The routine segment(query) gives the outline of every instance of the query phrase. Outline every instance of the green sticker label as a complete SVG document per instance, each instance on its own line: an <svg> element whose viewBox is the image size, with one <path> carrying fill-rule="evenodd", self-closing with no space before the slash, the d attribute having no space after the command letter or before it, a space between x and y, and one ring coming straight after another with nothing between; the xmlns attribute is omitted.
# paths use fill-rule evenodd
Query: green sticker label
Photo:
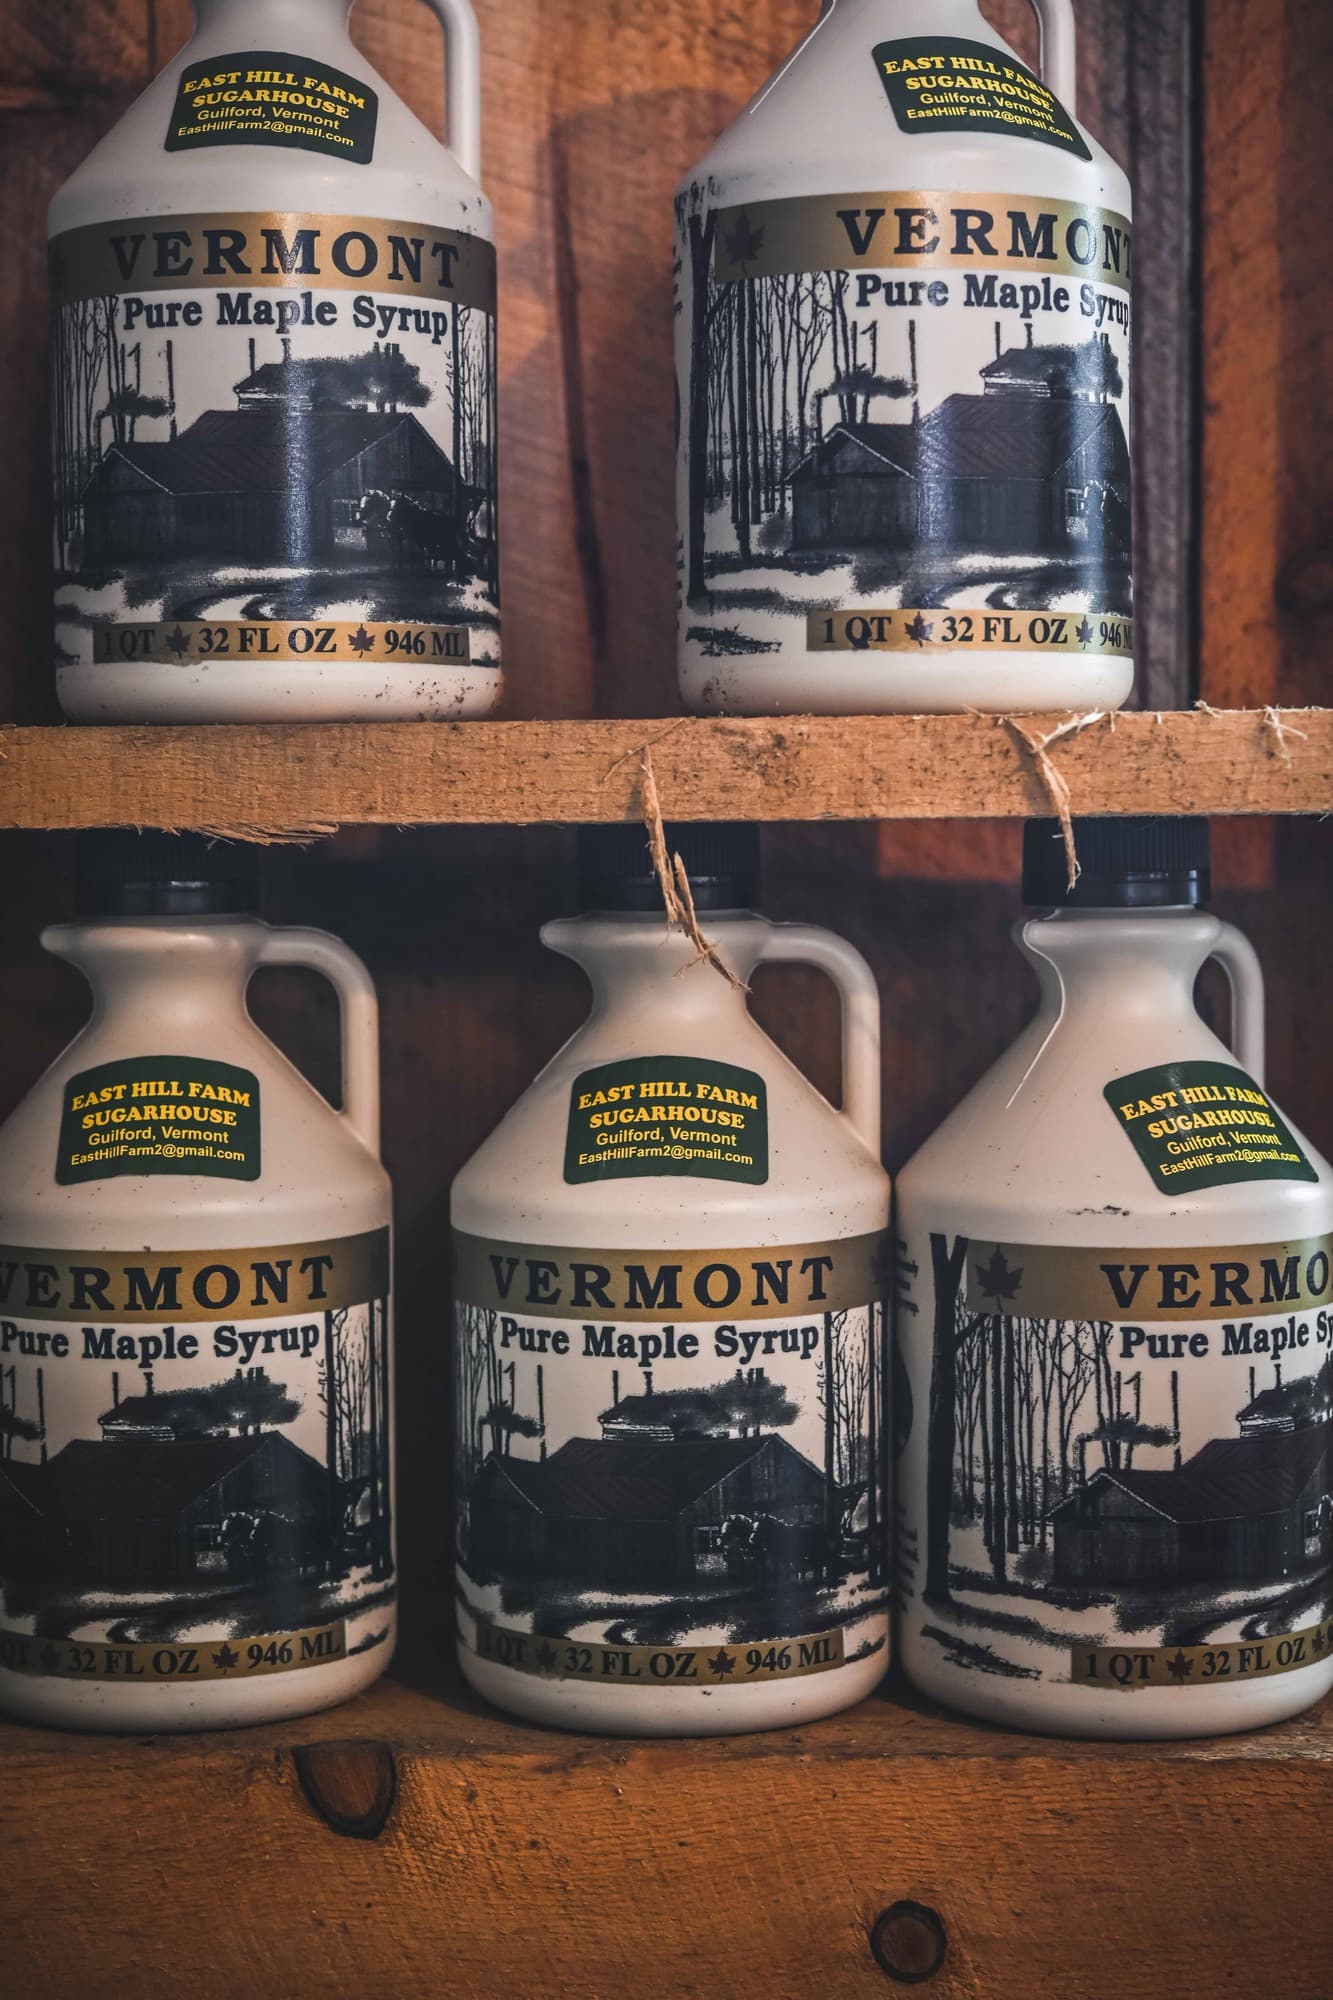
<svg viewBox="0 0 1333 2000"><path fill-rule="evenodd" d="M1318 1176L1267 1093L1238 1067L1207 1060L1192 1060L1151 1067L1114 1080L1103 1091L1115 1117L1130 1138L1157 1188L1167 1192L1185 1192L1232 1183L1266 1179L1317 1181Z"/></svg>
<svg viewBox="0 0 1333 2000"><path fill-rule="evenodd" d="M158 1174L201 1174L254 1182L260 1175L260 1091L256 1075L233 1065L189 1057L151 1056L104 1064L70 1078L65 1088L55 1178L62 1186L124 1175Z"/></svg>
<svg viewBox="0 0 1333 2000"><path fill-rule="evenodd" d="M993 45L947 36L922 36L879 43L874 50L876 66L899 127L906 133L984 131L1037 140L1090 160L1091 152L1062 104L1029 68Z"/></svg>
<svg viewBox="0 0 1333 2000"><path fill-rule="evenodd" d="M378 107L378 94L361 80L313 60L282 51L256 50L211 58L182 70L164 147L174 152L219 145L258 144L312 151L366 165L372 158Z"/></svg>
<svg viewBox="0 0 1333 2000"><path fill-rule="evenodd" d="M564 1172L566 1182L577 1183L647 1175L691 1176L760 1185L768 1179L768 1120L765 1082L758 1074L736 1066L693 1057L651 1056L603 1065L581 1073L572 1084Z"/></svg>

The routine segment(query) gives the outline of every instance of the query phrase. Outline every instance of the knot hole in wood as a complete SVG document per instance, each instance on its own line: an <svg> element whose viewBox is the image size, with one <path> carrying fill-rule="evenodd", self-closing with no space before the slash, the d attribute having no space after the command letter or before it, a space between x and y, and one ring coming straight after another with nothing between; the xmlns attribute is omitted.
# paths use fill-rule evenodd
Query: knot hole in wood
<svg viewBox="0 0 1333 2000"><path fill-rule="evenodd" d="M947 1936L942 1920L934 1910L914 1901L900 1900L887 1907L875 1920L870 1932L870 1947L877 1964L894 1981L903 1984L923 1983L933 1977L943 1965L947 1950Z"/></svg>
<svg viewBox="0 0 1333 2000"><path fill-rule="evenodd" d="M308 1801L332 1830L343 1836L369 1840L377 1837L387 1822L396 1799L398 1780L395 1756L389 1744L370 1739L348 1739L294 1747L292 1755L299 1783Z"/></svg>

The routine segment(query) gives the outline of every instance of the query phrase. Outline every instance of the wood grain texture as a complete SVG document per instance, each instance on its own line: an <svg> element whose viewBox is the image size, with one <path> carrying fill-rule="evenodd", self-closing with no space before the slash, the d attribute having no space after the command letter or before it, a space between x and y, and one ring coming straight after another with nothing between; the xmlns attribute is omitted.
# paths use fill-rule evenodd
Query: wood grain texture
<svg viewBox="0 0 1333 2000"><path fill-rule="evenodd" d="M966 716L492 723L0 730L0 825L54 828L133 823L233 832L237 838L328 831L341 824L586 822L635 816L641 811L641 754L648 746L667 816L766 820L1000 818L1051 812L1050 798L1026 742L1058 727L1060 717L1002 718ZM1301 813L1333 809L1333 710L1301 710L1271 717L1250 711L1108 716L1053 745L1049 753L1069 783L1076 813Z"/></svg>
<svg viewBox="0 0 1333 2000"><path fill-rule="evenodd" d="M0 1730L7 1779L0 1812L9 1857L6 1961L21 1990L45 2000L158 1999L186 1990L217 2000L266 1991L303 1999L366 1990L393 2000L560 2000L609 1996L872 2000L893 1990L869 1948L876 1917L901 1900L938 1912L949 1948L926 1992L953 2000L1157 2000L1176 1991L1209 2000L1231 1990L1325 2000L1333 1905L1291 1866L1291 1840L1327 1818L1333 1781L1329 1711L1252 1737L1150 1747L1066 1744L971 1727L895 1693L808 1730L702 1743L618 1742L528 1730L436 1685L419 1694L391 1682L332 1715L253 1732L142 1743ZM398 1806L377 1841L340 1840L302 1796L289 1751L351 1731L390 1749L401 1773Z"/></svg>
<svg viewBox="0 0 1333 2000"><path fill-rule="evenodd" d="M1319 700L1328 685L1328 652L1333 639L1333 490L1329 444L1333 428L1333 334L1327 259L1320 250L1327 234L1327 191L1333 172L1333 128L1328 101L1333 62L1333 9L1292 0L1208 0L1204 15L1202 191L1203 342L1201 618L1202 693L1215 703Z"/></svg>

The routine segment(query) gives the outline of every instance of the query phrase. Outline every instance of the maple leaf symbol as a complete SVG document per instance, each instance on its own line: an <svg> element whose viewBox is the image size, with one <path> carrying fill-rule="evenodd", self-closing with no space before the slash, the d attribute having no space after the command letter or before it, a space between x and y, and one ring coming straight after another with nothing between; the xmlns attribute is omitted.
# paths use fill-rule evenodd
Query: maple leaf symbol
<svg viewBox="0 0 1333 2000"><path fill-rule="evenodd" d="M732 232L724 232L724 241L729 258L744 270L747 264L755 259L764 241L765 226L754 227L750 224L747 212L743 209Z"/></svg>
<svg viewBox="0 0 1333 2000"><path fill-rule="evenodd" d="M976 1266L977 1282L983 1296L991 1298L998 1304L1002 1301L1012 1301L1020 1287L1023 1271L1021 1266L1011 1270L997 1244L988 1263Z"/></svg>
<svg viewBox="0 0 1333 2000"><path fill-rule="evenodd" d="M710 1671L715 1674L723 1676L731 1674L734 1670L735 1662L732 1656L720 1647L717 1653L708 1659L707 1664Z"/></svg>
<svg viewBox="0 0 1333 2000"><path fill-rule="evenodd" d="M1178 1648L1176 1655L1166 1662L1167 1670L1178 1683L1192 1673L1194 1662L1183 1654L1183 1650Z"/></svg>
<svg viewBox="0 0 1333 2000"><path fill-rule="evenodd" d="M556 1663L558 1655L556 1648L545 1640L536 1650L535 1656L538 1663L543 1670L548 1671L552 1669Z"/></svg>
<svg viewBox="0 0 1333 2000"><path fill-rule="evenodd" d="M212 1653L212 1662L215 1668L225 1671L236 1665L239 1659L239 1654L231 1649L224 1640L220 1649Z"/></svg>
<svg viewBox="0 0 1333 2000"><path fill-rule="evenodd" d="M346 642L351 650L362 656L372 649L375 643L373 637L366 630L363 622L358 628L356 632L348 637Z"/></svg>
<svg viewBox="0 0 1333 2000"><path fill-rule="evenodd" d="M179 622L167 636L166 643L171 650L179 657L188 652L190 645L189 637L184 632Z"/></svg>
<svg viewBox="0 0 1333 2000"><path fill-rule="evenodd" d="M1315 1630L1312 1641L1313 1648L1316 1654L1321 1654L1327 1644L1322 1626Z"/></svg>
<svg viewBox="0 0 1333 2000"><path fill-rule="evenodd" d="M39 1656L40 1664L47 1673L55 1672L61 1663L61 1655L58 1649L52 1644L48 1643L42 1650Z"/></svg>
<svg viewBox="0 0 1333 2000"><path fill-rule="evenodd" d="M1085 615L1075 629L1075 635L1081 646L1085 648L1089 645L1094 633L1094 629L1090 620Z"/></svg>
<svg viewBox="0 0 1333 2000"><path fill-rule="evenodd" d="M919 610L913 620L905 627L907 636L920 646L931 637L933 626L926 620Z"/></svg>

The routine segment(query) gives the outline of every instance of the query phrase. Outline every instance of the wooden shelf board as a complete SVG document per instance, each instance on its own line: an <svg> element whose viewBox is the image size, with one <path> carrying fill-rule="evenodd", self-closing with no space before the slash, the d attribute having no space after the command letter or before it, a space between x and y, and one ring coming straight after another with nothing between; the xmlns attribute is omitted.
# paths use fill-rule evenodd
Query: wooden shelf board
<svg viewBox="0 0 1333 2000"><path fill-rule="evenodd" d="M0 729L0 827L62 828L133 823L258 835L325 831L345 823L380 824L585 822L638 816L642 751L648 744L665 812L680 819L739 818L771 821L1022 817L1051 811L1049 793L1019 727L1034 741L1061 724L1058 715L1006 720L970 716L641 720ZM1333 811L1333 710L1128 713L1103 718L1052 743L1049 754L1068 783L1076 813L1288 814Z"/></svg>
<svg viewBox="0 0 1333 2000"><path fill-rule="evenodd" d="M1319 1893L1313 1829L1326 1822L1333 1790L1333 1706L1256 1735L1163 1745L1068 1743L975 1726L943 1715L896 1689L820 1726L753 1737L686 1742L606 1740L525 1728L453 1689L387 1681L340 1711L258 1730L158 1739L80 1737L0 1726L0 1832L8 1859L6 1958L33 1994L237 1995L264 1992L538 2000L632 1992L641 2000L886 1996L891 1989L867 1942L878 1914L903 1899L937 1912L949 1944L930 1994L996 2000L1160 2000L1163 1993L1280 1992L1285 2000L1324 2000L1333 1936L1333 1900ZM389 1801L387 1820L351 1838L336 1825Z"/></svg>

